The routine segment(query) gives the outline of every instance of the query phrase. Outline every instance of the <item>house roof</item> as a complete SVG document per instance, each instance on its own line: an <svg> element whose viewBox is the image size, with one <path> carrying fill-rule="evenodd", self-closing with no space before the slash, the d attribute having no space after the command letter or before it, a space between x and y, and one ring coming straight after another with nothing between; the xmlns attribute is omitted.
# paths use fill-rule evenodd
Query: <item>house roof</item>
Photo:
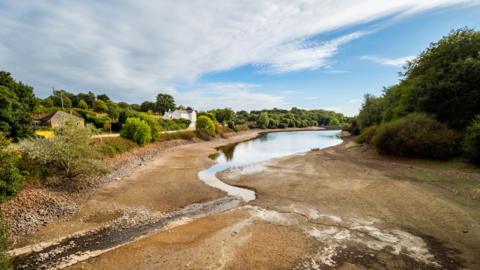
<svg viewBox="0 0 480 270"><path fill-rule="evenodd" d="M35 121L38 121L44 123L51 121L51 119L55 116L65 119L66 118L70 118L70 119L74 118L80 121L83 121L84 119L80 117L74 115L63 111L58 111L49 115L40 117L34 118Z"/></svg>

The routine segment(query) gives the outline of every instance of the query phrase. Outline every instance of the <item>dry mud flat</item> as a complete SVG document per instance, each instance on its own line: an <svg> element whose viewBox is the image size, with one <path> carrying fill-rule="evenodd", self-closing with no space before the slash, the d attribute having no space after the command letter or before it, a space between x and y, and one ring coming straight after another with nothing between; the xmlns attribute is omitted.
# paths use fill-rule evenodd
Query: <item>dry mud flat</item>
<svg viewBox="0 0 480 270"><path fill-rule="evenodd" d="M358 148L347 149L345 143L339 146L275 160L263 164L263 170L251 170L235 169L221 173L219 177L228 183L253 189L257 192L257 199L245 205L159 232L69 267L69 269L480 269L480 206L479 202L433 185L412 181L405 175L425 169L384 159ZM480 181L480 175L473 175L476 179Z"/></svg>
<svg viewBox="0 0 480 270"><path fill-rule="evenodd" d="M65 267L69 269L480 269L480 208L479 202L427 183L412 181L408 176L425 169L381 158L359 148L347 148L347 143L327 149L270 161L254 168L238 168L223 172L217 175L226 182L256 190L257 199L243 205L233 198L225 197L224 193L204 185L195 174L213 163L206 158L220 142L209 142L177 148L141 169L129 178L103 187L83 206L79 216L65 222L49 226L31 237L31 242L50 241L68 233L81 234L41 247L33 247L34 253L25 252L16 261L18 268L24 267L28 269ZM255 133L248 133L222 142L239 141L253 137ZM114 222L100 229L92 230L109 220ZM186 159L192 161L187 165L180 163ZM480 175L472 175L475 179L480 181Z"/></svg>

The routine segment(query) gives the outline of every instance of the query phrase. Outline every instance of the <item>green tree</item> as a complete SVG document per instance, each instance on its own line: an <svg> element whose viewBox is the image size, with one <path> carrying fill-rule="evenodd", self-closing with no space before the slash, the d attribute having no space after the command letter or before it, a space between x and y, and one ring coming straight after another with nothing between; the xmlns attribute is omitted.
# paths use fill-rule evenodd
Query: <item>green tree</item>
<svg viewBox="0 0 480 270"><path fill-rule="evenodd" d="M105 112L107 112L108 108L107 104L103 101L101 100L96 100L94 103L93 107L94 111L102 113Z"/></svg>
<svg viewBox="0 0 480 270"><path fill-rule="evenodd" d="M170 95L161 93L157 95L156 102L156 110L162 113L163 114L168 111L171 110L175 110L175 107L176 109L174 98Z"/></svg>
<svg viewBox="0 0 480 270"><path fill-rule="evenodd" d="M383 98L373 96L368 94L364 96L364 101L361 107L360 112L357 117L357 122L360 129L362 130L370 126L379 124L382 122L383 106Z"/></svg>
<svg viewBox="0 0 480 270"><path fill-rule="evenodd" d="M89 108L87 103L82 99L81 99L78 104L78 106L77 104L78 108L85 110L87 110Z"/></svg>
<svg viewBox="0 0 480 270"><path fill-rule="evenodd" d="M475 119L471 122L470 126L467 127L463 144L463 152L466 157L471 161L475 163L480 164L480 115L477 115Z"/></svg>
<svg viewBox="0 0 480 270"><path fill-rule="evenodd" d="M49 97L46 98L40 101L40 104L45 107L48 108L50 108L54 106L54 104L53 100Z"/></svg>
<svg viewBox="0 0 480 270"><path fill-rule="evenodd" d="M11 197L20 191L22 182L24 178L20 171L17 167L18 162L20 158L20 154L8 148L10 141L0 132L0 202Z"/></svg>
<svg viewBox="0 0 480 270"><path fill-rule="evenodd" d="M137 116L142 120L146 122L149 126L151 131L151 140L152 142L158 140L158 139L160 136L160 128L159 121L154 117L153 116L146 113L139 113Z"/></svg>
<svg viewBox="0 0 480 270"><path fill-rule="evenodd" d="M264 112L262 112L259 117L257 123L258 128L264 129L268 127L270 119L269 118L268 113Z"/></svg>
<svg viewBox="0 0 480 270"><path fill-rule="evenodd" d="M20 145L27 157L33 161L44 165L56 170L69 179L83 175L97 175L106 171L101 162L102 156L98 144L91 138L93 130L89 127L83 128L74 123L67 122L63 125L55 129L55 136L49 139L41 138L33 140L23 140Z"/></svg>
<svg viewBox="0 0 480 270"><path fill-rule="evenodd" d="M143 102L140 106L140 111L144 112L155 111L156 111L156 103L154 103L156 102L147 101Z"/></svg>
<svg viewBox="0 0 480 270"><path fill-rule="evenodd" d="M110 101L110 98L105 94L101 94L96 97L98 98L96 99L101 100L105 102Z"/></svg>
<svg viewBox="0 0 480 270"><path fill-rule="evenodd" d="M0 132L4 132L7 136L16 140L29 136L32 134L31 118L28 104L24 104L14 91L9 88L0 85Z"/></svg>
<svg viewBox="0 0 480 270"><path fill-rule="evenodd" d="M148 124L144 121L139 118L128 118L126 122L122 127L121 134L122 137L129 139L135 142L140 145L144 145L152 140L151 134L151 130Z"/></svg>

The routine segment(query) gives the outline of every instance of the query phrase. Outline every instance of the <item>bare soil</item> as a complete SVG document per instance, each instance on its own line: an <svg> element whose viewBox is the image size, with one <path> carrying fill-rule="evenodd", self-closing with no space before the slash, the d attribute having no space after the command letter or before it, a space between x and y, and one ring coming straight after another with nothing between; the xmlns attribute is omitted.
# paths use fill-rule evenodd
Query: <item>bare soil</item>
<svg viewBox="0 0 480 270"><path fill-rule="evenodd" d="M480 181L480 174L463 172L438 166L427 166L421 161L401 160L379 156L368 148L356 146L347 140L341 145L326 149L269 161L263 164L264 170L248 173L231 170L220 173L218 177L231 184L251 188L257 192L257 199L223 212L212 211L210 215L197 219L185 219L176 226L168 226L127 243L67 267L69 269L480 269L480 202L474 195ZM111 183L100 189L82 207L79 215L66 223L52 225L32 236L32 243L51 240L66 234L92 228L108 220L116 219L128 209L133 220L142 208L149 217L197 202L205 203L224 196L223 192L208 187L197 179L196 172L214 163L207 157L220 142L207 142L199 144L180 146L161 156L127 179ZM254 131L221 142L224 144L254 137Z"/></svg>

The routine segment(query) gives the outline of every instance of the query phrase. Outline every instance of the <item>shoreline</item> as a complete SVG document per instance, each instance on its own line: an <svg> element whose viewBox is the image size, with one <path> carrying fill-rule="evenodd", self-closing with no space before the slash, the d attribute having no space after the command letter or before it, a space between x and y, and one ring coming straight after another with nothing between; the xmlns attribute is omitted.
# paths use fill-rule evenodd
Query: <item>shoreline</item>
<svg viewBox="0 0 480 270"><path fill-rule="evenodd" d="M270 131L260 130L250 130L245 132L235 133L226 138L218 138L212 141L187 143L166 148L153 155L150 159L146 160L142 157L138 157L143 161L139 165L127 169L130 173L130 178L141 175L142 171L155 166L158 159L165 159L162 154L166 154L184 148L192 148L192 145L199 146L194 148L204 148L195 157L202 160L201 166L195 166L189 169L197 172L207 168L214 162L208 159L208 154L215 150L217 147L231 143L235 143L256 138L261 133L267 133ZM24 245L17 245L16 251L11 251L20 254L26 254L30 251L41 249L56 243L61 242L67 237L77 237L82 234L101 229L108 222L104 222L102 226L90 227L77 230L77 233L68 231L59 237L48 237L48 230L46 236L40 237L40 241L30 240L30 244ZM101 190L105 185L110 186L118 184L128 180L116 179L106 182L102 182L98 188ZM192 201L191 203L183 204L174 207L165 213L181 208L196 202L211 202L211 199L205 199L201 201ZM95 195L96 191L91 191L88 195L88 197L83 200L87 202ZM215 195L214 199L225 198L222 191L216 191L214 192L222 196ZM67 220L79 215L75 214L62 218ZM307 129L295 129L293 130L280 130L283 131L298 131ZM49 224L62 223L61 219ZM62 227L59 229L53 226L56 231L61 230ZM82 205L79 205L80 211L82 210ZM109 175L105 178L114 178ZM40 235L45 234L45 232L40 232ZM193 180L200 182L197 178ZM215 189L209 186L208 189ZM46 227L52 226L48 224ZM45 229L44 225L41 229ZM33 232L33 235L38 234Z"/></svg>

